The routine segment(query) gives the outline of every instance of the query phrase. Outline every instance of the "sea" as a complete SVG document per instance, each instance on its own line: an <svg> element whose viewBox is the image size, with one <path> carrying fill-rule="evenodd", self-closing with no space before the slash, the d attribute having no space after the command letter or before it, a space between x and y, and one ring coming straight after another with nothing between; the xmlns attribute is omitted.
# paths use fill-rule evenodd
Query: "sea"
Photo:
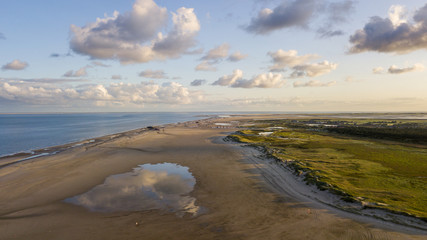
<svg viewBox="0 0 427 240"><path fill-rule="evenodd" d="M44 114L0 114L0 157L22 152L31 152L31 150L39 149L76 142L88 139L150 126L154 126L196 120L220 115L223 113L207 113L157 112L155 113L66 113Z"/></svg>

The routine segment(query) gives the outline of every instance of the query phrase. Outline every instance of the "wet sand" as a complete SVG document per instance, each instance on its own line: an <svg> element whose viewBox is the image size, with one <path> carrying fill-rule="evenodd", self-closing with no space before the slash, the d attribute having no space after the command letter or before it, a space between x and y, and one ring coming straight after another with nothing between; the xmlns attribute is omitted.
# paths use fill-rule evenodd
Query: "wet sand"
<svg viewBox="0 0 427 240"><path fill-rule="evenodd" d="M133 135L127 135L105 142L72 148L51 156L46 156L10 165L0 169L0 239L252 239L427 239L427 232L413 231L388 226L383 227L370 223L351 219L282 191L272 182L275 178L266 178L265 174L271 172L271 167L261 161L255 162L249 158L246 149L221 142L229 129L198 128L186 123L179 126L167 126L164 132L149 131ZM196 180L196 185L190 196L196 198L196 204L205 208L204 213L194 217L189 214L180 217L176 213L159 210L153 210L134 212L116 212L110 213L92 212L82 207L63 202L68 198L84 193L103 182L108 176L129 172L139 164L173 163L187 167Z"/></svg>

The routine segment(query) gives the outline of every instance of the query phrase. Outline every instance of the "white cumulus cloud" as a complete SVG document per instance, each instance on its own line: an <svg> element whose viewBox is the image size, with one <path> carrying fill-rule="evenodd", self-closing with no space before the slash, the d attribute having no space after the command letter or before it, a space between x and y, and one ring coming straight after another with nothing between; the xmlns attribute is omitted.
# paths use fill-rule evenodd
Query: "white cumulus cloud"
<svg viewBox="0 0 427 240"><path fill-rule="evenodd" d="M242 54L241 52L237 51L235 52L228 57L227 60L233 62L237 62L242 60L248 57L248 55L246 54Z"/></svg>
<svg viewBox="0 0 427 240"><path fill-rule="evenodd" d="M80 77L87 76L87 70L86 72L87 67L83 67L81 68L76 71L70 70L66 72L63 76L66 77Z"/></svg>
<svg viewBox="0 0 427 240"><path fill-rule="evenodd" d="M163 70L153 70L149 69L141 72L139 74L140 77L150 78L157 79L168 79L168 77Z"/></svg>
<svg viewBox="0 0 427 240"><path fill-rule="evenodd" d="M313 77L315 77L323 75L332 71L336 69L338 65L337 64L326 61L321 61L323 62L298 65L293 67L294 71L291 75L291 77L296 77L296 78L304 76Z"/></svg>
<svg viewBox="0 0 427 240"><path fill-rule="evenodd" d="M272 58L273 65L269 67L271 71L276 72L280 71L284 71L288 69L292 70L290 77L293 78L297 78L306 76L311 77L315 77L326 74L337 68L338 64L327 61L323 61L316 63L311 63L311 61L319 58L320 56L313 54L308 54L299 56L297 50L293 50L285 51L280 49L275 52L270 52L266 53Z"/></svg>
<svg viewBox="0 0 427 240"><path fill-rule="evenodd" d="M267 34L275 30L291 27L298 26L303 26L307 24L312 17L315 12L316 8L316 1L312 0L298 0L290 2L286 0L273 9L266 8L260 11L256 17L252 18L250 24L245 27L246 31L257 34Z"/></svg>
<svg viewBox="0 0 427 240"><path fill-rule="evenodd" d="M389 10L389 14L388 18L384 18L377 16L371 17L368 23L361 29L357 30L354 34L350 36L350 42L352 46L349 50L350 53L359 53L367 51L388 52L403 54L422 49L427 49L427 3L424 6L415 11L412 17L412 21L408 21L407 13L404 7L399 5L393 5Z"/></svg>
<svg viewBox="0 0 427 240"><path fill-rule="evenodd" d="M235 88L279 88L285 85L286 81L281 74L269 73L260 74L255 76L250 79L243 79L243 71L239 69L235 69L232 74L222 76L211 85L227 86Z"/></svg>
<svg viewBox="0 0 427 240"><path fill-rule="evenodd" d="M417 71L423 71L425 67L424 66L424 65L420 63L417 63L412 66L404 67L398 67L397 65L393 65L388 68L387 71L382 67L377 67L372 70L373 73L376 74L382 74L386 73L391 74L400 74Z"/></svg>
<svg viewBox="0 0 427 240"><path fill-rule="evenodd" d="M82 27L71 25L71 35L70 46L73 51L80 54L89 56L95 59L118 59L122 64L141 63L156 60L161 60L178 57L196 44L194 38L200 29L200 24L192 8L179 8L172 16L173 27L169 32L165 33L161 31L167 26L168 14L167 9L160 7L152 0L136 0L131 11L121 14L115 11L112 17L97 18L97 20Z"/></svg>
<svg viewBox="0 0 427 240"><path fill-rule="evenodd" d="M193 80L190 84L192 86L199 86L204 85L207 81L204 79L197 79Z"/></svg>
<svg viewBox="0 0 427 240"><path fill-rule="evenodd" d="M286 82L281 74L272 73L270 72L271 73L266 73L257 75L254 77L248 80L242 79L238 79L235 83L231 85L231 87L236 88L279 88L285 85Z"/></svg>
<svg viewBox="0 0 427 240"><path fill-rule="evenodd" d="M15 60L2 66L2 70L22 70L28 67L28 63L15 59Z"/></svg>
<svg viewBox="0 0 427 240"><path fill-rule="evenodd" d="M195 67L195 70L198 71L217 71L217 69L214 65L216 64L214 63L212 63L208 61L203 61Z"/></svg>
<svg viewBox="0 0 427 240"><path fill-rule="evenodd" d="M228 43L224 43L220 45L213 48L207 52L204 56L200 58L201 62L195 68L196 71L215 71L217 70L216 65L226 59L227 60L233 62L237 62L244 59L248 56L247 54L243 54L238 51L235 52L229 55L230 46Z"/></svg>
<svg viewBox="0 0 427 240"><path fill-rule="evenodd" d="M407 23L408 22L407 15L407 11L405 7L406 6L398 5L392 5L389 9L388 15L390 20L394 26L398 26L403 23Z"/></svg>
<svg viewBox="0 0 427 240"><path fill-rule="evenodd" d="M375 74L380 74L384 73L384 68L382 67L376 67L372 69L372 72Z"/></svg>
<svg viewBox="0 0 427 240"><path fill-rule="evenodd" d="M275 52L268 52L267 55L269 55L272 59L272 61L274 65L270 66L270 71L283 71L285 68L290 67L290 68L303 64L312 60L320 58L319 57L319 56L315 54L308 54L306 55L298 56L298 52L296 50L292 50L286 51L280 49Z"/></svg>
<svg viewBox="0 0 427 240"><path fill-rule="evenodd" d="M223 59L227 57L230 48L229 44L225 43L223 44L218 46L208 51L201 59L203 60L214 61L218 61Z"/></svg>
<svg viewBox="0 0 427 240"><path fill-rule="evenodd" d="M341 30L336 28L336 26L347 21L348 16L354 11L355 0L328 1L322 0L288 0L286 1L280 1L280 4L273 9L265 8L259 11L257 16L253 17L248 25L244 26L245 30L250 33L266 35L274 31L282 29L298 27L307 29L314 28L318 28L317 32L320 37L324 38L342 35L345 33ZM312 23L324 22L319 26Z"/></svg>
<svg viewBox="0 0 427 240"><path fill-rule="evenodd" d="M210 50L200 59L202 62L198 64L195 68L196 71L215 71L218 69L214 66L225 58L227 57L230 48L229 44L225 43L215 47Z"/></svg>
<svg viewBox="0 0 427 240"><path fill-rule="evenodd" d="M216 81L211 85L227 86L230 86L234 84L237 80L242 79L243 75L243 71L239 69L235 69L232 74L228 75L225 75L221 77Z"/></svg>
<svg viewBox="0 0 427 240"><path fill-rule="evenodd" d="M418 63L419 64L414 64L413 66L407 67L399 67L395 65L390 66L388 70L388 73L393 74L399 74L411 72L416 71L422 71L424 70L424 66L422 64Z"/></svg>

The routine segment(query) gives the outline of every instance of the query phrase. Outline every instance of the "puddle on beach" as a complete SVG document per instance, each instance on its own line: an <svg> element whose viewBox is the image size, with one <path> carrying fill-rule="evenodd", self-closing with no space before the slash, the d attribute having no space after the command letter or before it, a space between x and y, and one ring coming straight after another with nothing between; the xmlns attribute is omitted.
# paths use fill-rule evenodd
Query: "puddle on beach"
<svg viewBox="0 0 427 240"><path fill-rule="evenodd" d="M176 212L177 216L182 216L187 213L194 216L200 214L202 209L200 206L195 206L196 199L189 196L195 185L196 181L189 171L188 167L184 167L176 164L168 163L162 163L160 164L145 164L134 168L132 172L121 174L113 175L106 178L103 184L97 186L85 193L65 200L66 202L82 206L92 211L105 212L134 211L140 211L156 209L171 212Z"/></svg>

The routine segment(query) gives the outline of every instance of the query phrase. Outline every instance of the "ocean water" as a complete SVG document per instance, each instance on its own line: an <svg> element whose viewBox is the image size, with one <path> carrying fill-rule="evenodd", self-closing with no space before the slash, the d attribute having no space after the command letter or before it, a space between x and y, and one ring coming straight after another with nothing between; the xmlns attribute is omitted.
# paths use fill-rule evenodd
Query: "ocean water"
<svg viewBox="0 0 427 240"><path fill-rule="evenodd" d="M208 113L196 113L191 113L87 113L53 114L0 114L0 156L1 156L59 145L126 131L146 127L152 125L158 125L188 121L206 118L200 116ZM208 115L215 115L212 112Z"/></svg>

